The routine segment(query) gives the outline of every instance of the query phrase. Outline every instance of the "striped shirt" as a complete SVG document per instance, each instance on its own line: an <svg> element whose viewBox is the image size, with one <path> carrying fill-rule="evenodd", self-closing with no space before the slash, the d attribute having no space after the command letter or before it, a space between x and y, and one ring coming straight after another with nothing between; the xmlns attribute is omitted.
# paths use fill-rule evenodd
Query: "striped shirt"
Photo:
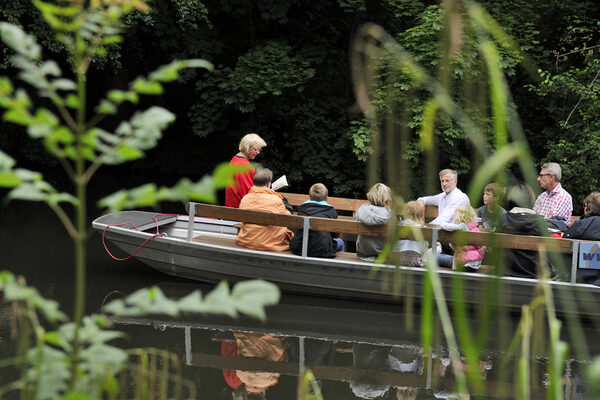
<svg viewBox="0 0 600 400"><path fill-rule="evenodd" d="M567 191L563 189L560 183L550 192L545 191L540 194L536 200L534 210L536 213L548 218L555 216L560 216L564 217L568 225L570 225L572 212L573 208L571 195Z"/></svg>

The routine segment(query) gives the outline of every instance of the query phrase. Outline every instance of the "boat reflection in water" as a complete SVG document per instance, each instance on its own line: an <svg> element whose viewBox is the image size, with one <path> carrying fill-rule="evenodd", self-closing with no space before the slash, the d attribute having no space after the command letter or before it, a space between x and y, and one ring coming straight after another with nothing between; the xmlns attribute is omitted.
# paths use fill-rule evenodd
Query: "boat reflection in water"
<svg viewBox="0 0 600 400"><path fill-rule="evenodd" d="M384 304L336 300L285 295L279 305L267 309L267 321L263 323L243 317L236 319L220 316L195 316L180 320L133 318L120 319L115 322L125 329L144 329L143 325L155 328L157 335L169 334L178 344L168 349L180 357L186 366L182 374L192 377L202 398L243 399L260 398L279 399L295 399L297 378L308 368L314 375L325 399L411 399L456 398L454 368L467 368L463 365L455 366L450 362L446 347L440 343L426 355L420 345L420 336L417 329L406 329L406 316L397 310L401 307ZM509 364L504 373L500 370L503 355L497 342L491 341L478 368L485 393L476 393L491 398L514 398L515 392L516 363ZM577 398L576 393L584 390L577 385L579 379L574 373L578 363L572 360L568 364L565 398ZM540 359L536 364L539 378L531 387L531 398L546 398L544 381L545 359ZM187 284L178 283L160 287L171 297L180 297L186 293L179 291ZM176 286L178 294L168 293ZM416 320L413 326L420 326Z"/></svg>

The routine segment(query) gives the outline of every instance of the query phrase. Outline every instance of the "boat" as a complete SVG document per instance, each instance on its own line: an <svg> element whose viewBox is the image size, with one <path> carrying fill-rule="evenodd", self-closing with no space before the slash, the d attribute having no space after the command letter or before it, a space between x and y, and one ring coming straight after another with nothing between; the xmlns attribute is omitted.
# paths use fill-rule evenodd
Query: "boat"
<svg viewBox="0 0 600 400"><path fill-rule="evenodd" d="M108 251L107 241L115 245L127 254L164 273L182 278L211 283L226 280L232 284L239 281L254 279L263 279L277 284L282 291L321 296L390 303L403 303L409 295L417 299L414 304L423 296L425 268L377 264L358 259L355 253L339 253L335 258L329 259L298 256L290 252L273 252L254 250L238 246L235 242L240 220L219 219L190 215L167 215L144 211L124 211L102 216L93 221L93 227L100 233ZM472 307L482 303L491 289L499 288L499 296L493 296L493 303L519 313L524 304L529 304L540 289L540 280L522 278L497 276L480 272L476 273L459 272L440 268L438 273L446 298L451 302L456 300L452 286L459 275L462 279L464 300ZM593 318L600 317L600 287L588 284L553 281L546 281L554 293L556 311L561 315L572 314ZM402 284L398 287L390 284L391 280L400 277ZM227 213L238 213L243 210L228 209Z"/></svg>

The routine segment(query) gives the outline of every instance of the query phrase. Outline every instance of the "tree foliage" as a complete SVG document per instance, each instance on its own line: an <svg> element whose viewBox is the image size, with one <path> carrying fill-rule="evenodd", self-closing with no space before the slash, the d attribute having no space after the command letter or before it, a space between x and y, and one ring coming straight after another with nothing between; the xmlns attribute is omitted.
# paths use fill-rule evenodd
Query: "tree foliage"
<svg viewBox="0 0 600 400"><path fill-rule="evenodd" d="M176 115L188 115L171 127L179 133L163 141L164 153L157 152L136 164L141 173L162 168L175 175L183 168L202 171L230 158L242 134L256 131L268 141L268 151L261 160L278 173L288 173L295 191L303 191L317 180L323 181L337 195L358 195L364 190L366 159L371 150L371 133L366 123L354 110L348 63L348 51L353 34L363 22L374 21L382 26L416 57L420 64L432 72L439 64L443 11L437 1L389 0L374 2L347 0L320 2L281 0L254 2L247 0L206 1L194 0L154 0L151 13L132 13L125 18L126 40L108 51L107 57L94 63L92 72L103 69L124 85L140 73L147 73L174 58L203 57L217 65L213 73L190 71L183 74L176 94L166 94L165 100ZM536 2L517 0L506 3L482 0L482 4L512 38L522 54L503 48L501 63L536 163L555 157L544 143L544 132L560 130L559 118L548 115L544 96L535 95L538 85L542 92L546 76L540 78L537 69L552 74L562 74L574 68L591 73L587 52L597 52L599 11L595 1ZM465 84L463 89L452 91L453 98L475 114L490 115L489 110L478 110L486 93L487 71L471 41L480 33L465 25L464 43L452 65L452 82ZM435 146L441 149L439 163L469 174L480 161L475 158L462 130L442 117L435 124ZM397 86L380 92L379 100L392 96L397 105L391 112L404 114L412 142L418 141L425 96L409 104L403 103L404 95L413 89L400 81ZM28 13L26 5L12 4L1 11L16 21L33 26L36 13ZM422 153L415 145L402 156L417 175L422 174ZM566 143L558 161L578 158L575 148ZM568 115L574 105L556 100L557 113ZM486 132L495 123L491 117L482 117L475 122ZM592 78L576 73L569 78L581 85L589 84ZM579 199L587 188L574 184L568 187ZM51 36L35 25L34 33L43 40ZM414 193L421 193L425 186L418 180L412 183ZM169 162L164 154L175 152L180 156ZM565 177L580 175L582 168L570 175L565 167ZM390 71L381 70L381 79L388 78ZM50 50L60 54L61 48L54 46ZM588 168L584 176L594 175Z"/></svg>

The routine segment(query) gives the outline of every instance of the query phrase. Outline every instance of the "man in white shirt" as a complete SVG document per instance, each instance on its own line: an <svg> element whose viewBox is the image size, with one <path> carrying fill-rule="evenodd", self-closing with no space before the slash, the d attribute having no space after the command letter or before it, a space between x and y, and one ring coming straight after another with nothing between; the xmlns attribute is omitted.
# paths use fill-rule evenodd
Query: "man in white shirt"
<svg viewBox="0 0 600 400"><path fill-rule="evenodd" d="M450 169L444 169L439 172L442 193L432 196L419 197L417 200L423 208L427 205L433 205L438 207L438 215L435 219L431 221L431 224L441 225L443 223L448 223L452 222L456 208L461 205L470 205L469 197L456 187L457 183L457 171Z"/></svg>

